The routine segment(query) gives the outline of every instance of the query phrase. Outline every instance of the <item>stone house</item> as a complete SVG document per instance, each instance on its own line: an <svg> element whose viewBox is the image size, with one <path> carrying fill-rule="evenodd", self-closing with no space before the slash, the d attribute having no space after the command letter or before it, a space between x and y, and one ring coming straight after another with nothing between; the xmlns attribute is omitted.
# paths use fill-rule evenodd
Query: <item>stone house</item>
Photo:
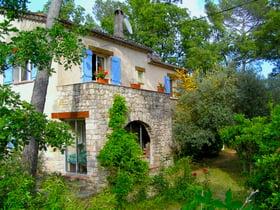
<svg viewBox="0 0 280 210"><path fill-rule="evenodd" d="M50 148L43 154L46 170L50 172L56 171L68 176L74 176L89 179L98 187L105 180L99 168L96 156L106 142L106 135L109 131L108 126L108 110L112 107L114 94L119 94L125 97L129 111L126 128L130 131L137 133L139 145L143 150L143 156L149 163L151 169L157 167L162 163L169 164L173 161L171 157L172 137L172 128L171 124L173 107L176 102L174 95L176 87L176 66L165 63L153 55L152 49L124 38L122 24L118 22L114 36L91 28L89 35L82 37L83 42L86 47L87 56L83 58L81 66L75 66L69 71L64 71L63 66L56 63L52 64L55 72L50 79L45 107L45 114L52 119L62 120L70 124L77 134L75 145L68 147L65 154L55 152ZM34 80L36 76L36 69L28 62L25 69L15 67L8 69L0 77L1 83L11 85L14 90L20 93L22 99L30 101ZM46 18L43 14L31 13L20 21L14 22L15 26L21 30L30 30L37 26L44 27ZM98 82L95 74L100 67L109 73L105 76L108 80L107 84ZM122 21L123 17L122 11L116 10L115 15L115 21ZM159 92L157 87L160 82L164 85L164 92ZM139 87L132 86L133 83L141 86ZM71 24L69 21L64 24Z"/></svg>

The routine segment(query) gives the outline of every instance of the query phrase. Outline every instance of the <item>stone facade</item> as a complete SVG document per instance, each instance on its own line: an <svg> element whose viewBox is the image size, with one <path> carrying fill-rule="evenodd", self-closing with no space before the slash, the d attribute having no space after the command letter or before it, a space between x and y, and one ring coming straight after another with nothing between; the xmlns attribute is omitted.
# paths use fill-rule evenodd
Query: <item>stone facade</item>
<svg viewBox="0 0 280 210"><path fill-rule="evenodd" d="M79 112L88 111L90 116L85 119L86 129L86 140L87 162L87 177L91 179L97 186L104 182L104 174L98 169L98 162L96 157L106 142L106 136L110 131L108 127L109 118L107 113L113 104L114 95L118 94L126 98L126 105L129 109L129 113L127 117L127 123L135 121L140 122L146 129L150 138L150 143L149 160L150 166L158 166L162 163L169 165L172 161L170 156L172 143L172 132L171 127L172 112L175 100L171 99L169 94L159 93L154 91L134 89L127 87L90 82L88 83L82 83L78 84L61 86L57 87L58 95L53 107L55 112L59 113L68 112ZM48 154L48 160L45 164L50 164L55 161L57 166L54 170L64 172L64 158L59 158L54 154L53 155ZM50 165L46 168L52 168Z"/></svg>

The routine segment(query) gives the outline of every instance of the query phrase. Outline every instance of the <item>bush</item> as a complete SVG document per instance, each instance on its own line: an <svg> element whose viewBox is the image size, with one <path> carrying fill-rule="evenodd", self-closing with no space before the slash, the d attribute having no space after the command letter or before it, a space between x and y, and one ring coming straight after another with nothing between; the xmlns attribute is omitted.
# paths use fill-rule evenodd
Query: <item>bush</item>
<svg viewBox="0 0 280 210"><path fill-rule="evenodd" d="M87 209L101 210L102 209L111 210L116 209L117 205L117 202L115 194L110 193L107 189L104 189L103 191L98 194L98 195L93 197L89 203L89 206L87 206Z"/></svg>
<svg viewBox="0 0 280 210"><path fill-rule="evenodd" d="M114 103L112 107L109 111L110 120L109 123L109 127L113 130L111 134L107 135L108 140L103 148L100 152L97 158L99 159L101 166L105 167L108 171L109 175L106 180L109 182L111 192L116 194L116 198L119 203L124 203L126 200L128 195L132 190L132 188L136 186L145 182L148 176L148 163L141 160L142 151L140 147L136 141L136 135L127 132L123 127L126 118L127 108L125 105L125 100L121 95L116 95L114 99Z"/></svg>
<svg viewBox="0 0 280 210"><path fill-rule="evenodd" d="M172 166L166 169L161 169L159 174L154 176L152 180L151 185L153 188L155 196L163 196L166 200L170 200L180 202L184 201L185 202L191 200L193 197L193 191L189 188L194 184L195 178L192 174L191 165L191 161L189 157L186 157L179 160Z"/></svg>
<svg viewBox="0 0 280 210"><path fill-rule="evenodd" d="M279 187L280 179L279 175L280 173L279 169L280 167L280 152L273 153L275 154L264 155L256 162L255 167L255 171L253 175L248 179L247 184L254 189L258 189L260 191L257 195L255 200L255 204L262 209L277 209L280 205L280 185Z"/></svg>
<svg viewBox="0 0 280 210"><path fill-rule="evenodd" d="M33 189L36 180L21 168L19 154L13 154L12 156L0 161L0 209L26 209L34 207L34 202L35 194L32 189Z"/></svg>
<svg viewBox="0 0 280 210"><path fill-rule="evenodd" d="M75 198L71 192L70 188L66 185L63 177L58 173L54 173L52 174L47 176L47 177L43 182L40 187L41 191L41 195L37 197L37 200L41 205L44 209L64 209L67 207L68 209L72 208L74 209L75 202Z"/></svg>
<svg viewBox="0 0 280 210"><path fill-rule="evenodd" d="M182 88L181 94L178 101L176 109L175 118L173 122L173 128L174 138L176 143L178 156L192 156L195 158L201 158L207 156L217 155L221 150L223 143L219 135L218 130L223 126L232 124L233 120L233 115L232 106L235 93L234 84L234 78L225 72L217 69L216 71L207 73L206 76L196 75L195 82L196 89L186 89Z"/></svg>

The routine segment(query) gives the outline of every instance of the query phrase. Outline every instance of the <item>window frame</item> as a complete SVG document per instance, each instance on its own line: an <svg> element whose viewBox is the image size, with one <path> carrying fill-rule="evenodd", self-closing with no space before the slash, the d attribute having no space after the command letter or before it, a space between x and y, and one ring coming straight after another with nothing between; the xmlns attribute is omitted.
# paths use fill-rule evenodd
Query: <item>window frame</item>
<svg viewBox="0 0 280 210"><path fill-rule="evenodd" d="M69 123L72 127L72 123L71 125L70 122L74 122L74 127L73 132L77 133L78 134L81 132L83 133L81 135L75 135L75 145L66 147L65 154L65 170L67 174L77 174L86 175L88 170L87 167L87 154L86 149L87 145L86 132L86 124L85 119L81 118L73 119L69 118L67 119L63 119L64 122ZM70 147L73 147L75 152L74 154L68 154L71 152L69 151ZM82 130L79 130L79 127L78 122L82 122ZM79 160L83 160L82 159L85 158L85 164L83 164L79 163ZM73 162L73 158L74 156L75 163L71 163L72 160ZM79 149L80 145L84 147ZM82 156L85 154L85 157ZM79 158L80 155L81 159Z"/></svg>

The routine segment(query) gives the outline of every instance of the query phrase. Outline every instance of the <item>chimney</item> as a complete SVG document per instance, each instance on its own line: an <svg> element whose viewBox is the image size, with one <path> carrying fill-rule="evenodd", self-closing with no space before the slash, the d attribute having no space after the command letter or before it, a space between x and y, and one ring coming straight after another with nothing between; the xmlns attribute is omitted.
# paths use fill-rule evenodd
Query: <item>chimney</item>
<svg viewBox="0 0 280 210"><path fill-rule="evenodd" d="M122 10L118 8L116 11L115 9L114 16L115 14L114 19L114 35L119 37L124 38L123 27L124 15Z"/></svg>

